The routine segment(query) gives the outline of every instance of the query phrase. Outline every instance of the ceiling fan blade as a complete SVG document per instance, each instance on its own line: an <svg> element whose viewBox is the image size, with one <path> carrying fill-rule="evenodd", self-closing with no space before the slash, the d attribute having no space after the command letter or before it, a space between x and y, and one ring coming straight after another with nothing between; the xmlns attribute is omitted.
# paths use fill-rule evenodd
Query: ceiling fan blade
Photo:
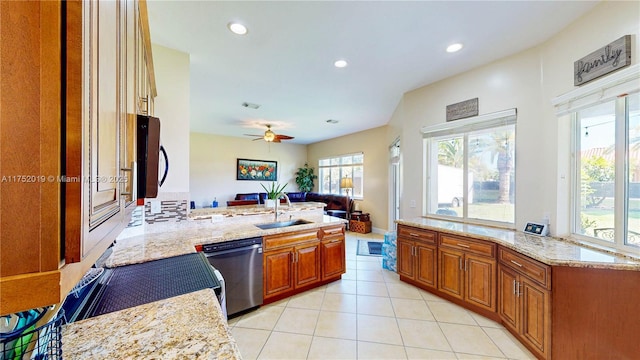
<svg viewBox="0 0 640 360"><path fill-rule="evenodd" d="M248 134L244 134L242 135L248 136L263 137L263 135Z"/></svg>
<svg viewBox="0 0 640 360"><path fill-rule="evenodd" d="M258 137L254 139L251 140L254 141L262 140L262 137Z"/></svg>
<svg viewBox="0 0 640 360"><path fill-rule="evenodd" d="M277 135L272 142L276 143L280 143L281 141L279 137Z"/></svg>
<svg viewBox="0 0 640 360"><path fill-rule="evenodd" d="M276 135L276 139L277 138L281 140L289 140L294 139L294 137L286 135Z"/></svg>

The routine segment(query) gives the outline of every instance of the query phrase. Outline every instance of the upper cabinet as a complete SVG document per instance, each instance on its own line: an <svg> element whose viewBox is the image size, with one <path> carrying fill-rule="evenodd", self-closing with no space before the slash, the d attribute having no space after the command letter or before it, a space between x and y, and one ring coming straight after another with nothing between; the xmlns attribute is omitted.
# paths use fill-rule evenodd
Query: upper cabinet
<svg viewBox="0 0 640 360"><path fill-rule="evenodd" d="M3 182L0 195L1 217L0 315L59 302L102 254L128 222L130 213L136 204L136 126L138 113L152 114L155 88L145 1L120 0L116 1L0 2L1 30L4 37L1 44L2 84L1 176L17 180L12 183ZM18 182L18 175L34 176L32 183Z"/></svg>

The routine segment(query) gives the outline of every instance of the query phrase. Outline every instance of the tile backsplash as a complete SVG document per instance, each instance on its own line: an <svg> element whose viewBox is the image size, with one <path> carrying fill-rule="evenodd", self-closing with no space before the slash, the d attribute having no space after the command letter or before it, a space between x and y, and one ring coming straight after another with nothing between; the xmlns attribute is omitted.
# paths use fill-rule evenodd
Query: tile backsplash
<svg viewBox="0 0 640 360"><path fill-rule="evenodd" d="M189 195L189 193L159 193L157 198L153 199L145 199L144 214L144 221L148 224L153 224L169 222L178 222L187 221L187 210ZM152 211L152 202L160 202L160 212L154 213Z"/></svg>

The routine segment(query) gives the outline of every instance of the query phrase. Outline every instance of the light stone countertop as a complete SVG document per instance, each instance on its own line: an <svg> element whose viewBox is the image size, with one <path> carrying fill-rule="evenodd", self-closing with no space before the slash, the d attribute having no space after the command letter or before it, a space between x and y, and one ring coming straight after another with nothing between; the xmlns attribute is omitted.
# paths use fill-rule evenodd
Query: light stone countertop
<svg viewBox="0 0 640 360"><path fill-rule="evenodd" d="M617 254L601 251L569 241L550 237L544 237L526 234L522 232L456 222L425 218L414 218L397 220L396 223L404 225L491 241L512 249L548 265L608 269L640 271L640 260Z"/></svg>
<svg viewBox="0 0 640 360"><path fill-rule="evenodd" d="M246 216L240 221L230 221L226 219L221 222L202 221L190 221L171 224L169 229L160 232L156 231L163 228L158 225L152 225L140 235L136 235L128 237L119 237L113 247L111 256L106 260L105 267L115 267L138 263L196 252L195 246L268 235L318 228L326 226L344 224L346 220L339 218L323 215L321 208L320 215L309 213L291 219L303 219L311 222L307 224L264 230L254 226L258 224L273 222L273 215L262 215ZM288 216L282 220L289 220Z"/></svg>
<svg viewBox="0 0 640 360"><path fill-rule="evenodd" d="M62 327L62 348L64 359L226 359L242 359L241 355L225 319L223 319L219 303L212 288L199 291L71 323Z"/></svg>

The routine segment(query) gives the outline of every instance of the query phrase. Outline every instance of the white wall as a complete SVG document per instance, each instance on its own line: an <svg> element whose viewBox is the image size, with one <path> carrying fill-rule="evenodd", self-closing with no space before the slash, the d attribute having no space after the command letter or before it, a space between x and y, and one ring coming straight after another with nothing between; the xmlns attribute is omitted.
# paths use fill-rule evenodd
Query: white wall
<svg viewBox="0 0 640 360"><path fill-rule="evenodd" d="M625 34L633 34L632 63L637 63L640 55L638 48L639 37L638 16L640 9L640 2L604 2L542 45L461 74L404 94L388 126L387 143L399 136L401 141L403 167L401 217L408 218L423 215L423 143L420 128L445 122L445 110L447 105L475 97L479 97L479 113L484 114L517 107L516 170L516 228L521 229L526 221L540 220L545 212L551 213L551 229L553 233L564 232L568 229L569 192L565 189L568 181L567 157L569 142L566 120L562 124L556 117L550 99L573 89L573 62ZM418 205L414 208L409 206L410 200L415 200Z"/></svg>
<svg viewBox="0 0 640 360"><path fill-rule="evenodd" d="M252 141L251 138L231 137L200 133L190 133L190 181L191 200L196 202L196 207L210 206L215 197L221 206L226 206L226 201L234 198L236 193L264 192L259 181L236 180L236 166L238 158L278 161L278 182L282 184L287 183L285 191L292 192L300 191L295 182L295 174L299 167L303 167L307 157L307 146L292 144L286 142L269 144L263 141ZM267 182L262 182L266 186L271 184Z"/></svg>
<svg viewBox="0 0 640 360"><path fill-rule="evenodd" d="M189 144L190 110L190 59L189 54L154 44L152 48L157 90L158 95L155 99L155 110L154 115L160 119L161 125L161 143L167 151L169 160L169 170L167 178L163 186L159 189L159 193L189 193Z"/></svg>
<svg viewBox="0 0 640 360"><path fill-rule="evenodd" d="M362 211L370 214L372 225L378 232L388 229L388 181L389 165L388 148L391 142L386 143L387 126L384 126L308 145L308 155L309 165L315 168L315 173L318 174L318 160L321 158L361 152L364 154L364 199L354 201ZM318 191L318 183L316 179L314 191Z"/></svg>

